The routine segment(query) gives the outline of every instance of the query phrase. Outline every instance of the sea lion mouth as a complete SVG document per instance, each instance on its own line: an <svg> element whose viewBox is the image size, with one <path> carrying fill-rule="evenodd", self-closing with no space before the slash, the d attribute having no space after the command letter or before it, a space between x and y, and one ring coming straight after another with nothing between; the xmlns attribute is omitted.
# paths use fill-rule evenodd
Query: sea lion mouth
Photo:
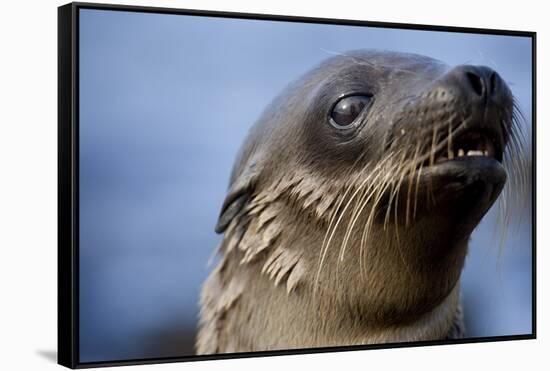
<svg viewBox="0 0 550 371"><path fill-rule="evenodd" d="M498 197L504 186L508 177L507 172L503 163L504 151L507 141L507 133L499 120L479 120L472 118L454 126L454 130L448 129L441 133L436 145L431 146L418 161L415 169L405 177L399 191L405 201L405 219L406 223L411 220L409 214L414 215L430 210L433 212L436 205L452 215L479 215L479 218L471 217L472 221L477 221ZM428 194L428 200L422 201L420 194ZM392 204L390 196L388 206Z"/></svg>
<svg viewBox="0 0 550 371"><path fill-rule="evenodd" d="M448 133L447 138L433 148L421 165L427 169L426 176L453 176L463 178L469 178L474 177L478 180L484 180L489 183L503 183L506 179L506 174L503 166L504 138L497 122L479 122L472 121L461 123L452 133Z"/></svg>
<svg viewBox="0 0 550 371"><path fill-rule="evenodd" d="M478 207L482 204L489 205L497 198L507 178L506 170L503 164L503 156L505 144L505 137L497 122L493 123L476 121L463 122L451 133L447 133L447 138L434 148L422 163L422 171L416 173L424 184L434 192L439 200L448 199L471 199Z"/></svg>
<svg viewBox="0 0 550 371"><path fill-rule="evenodd" d="M415 215L425 209L431 209L436 204L448 211L448 206L455 209L474 211L487 208L495 201L507 180L507 173L504 162L504 151L510 137L509 122L505 110L492 107L489 113L484 109L471 111L467 118L456 118L444 121L431 118L425 123L418 122L413 125L420 129L413 130L410 121L402 121L393 129L401 134L393 138L388 157L397 155L396 166L390 162L388 173L393 174L387 177L393 179L394 185L388 188L384 199L389 209L398 193L405 202L405 215ZM427 201L422 201L422 194L428 195Z"/></svg>
<svg viewBox="0 0 550 371"><path fill-rule="evenodd" d="M501 163L502 161L502 151L499 144L496 139L496 134L489 131L482 131L475 129L471 129L469 130L463 130L451 145L446 145L447 148L443 148L436 153L434 159L435 164L438 164L450 161L462 161L462 158L467 157L482 157L491 158Z"/></svg>
<svg viewBox="0 0 550 371"><path fill-rule="evenodd" d="M478 157L482 156L494 159L502 163L502 154L497 151L497 145L490 135L486 133L474 130L465 132L462 136L458 138L451 148L443 150L436 154L434 163L439 164L443 162L451 161L463 157Z"/></svg>

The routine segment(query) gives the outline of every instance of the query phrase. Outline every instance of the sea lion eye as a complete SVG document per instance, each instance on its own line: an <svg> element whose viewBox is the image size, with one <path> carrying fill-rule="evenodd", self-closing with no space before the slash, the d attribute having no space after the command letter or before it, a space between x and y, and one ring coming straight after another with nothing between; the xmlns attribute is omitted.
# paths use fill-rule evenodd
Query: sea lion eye
<svg viewBox="0 0 550 371"><path fill-rule="evenodd" d="M340 99L333 107L330 116L330 121L333 126L339 129L349 128L353 124L355 120L370 102L373 96L363 95L354 95L352 96L347 96Z"/></svg>

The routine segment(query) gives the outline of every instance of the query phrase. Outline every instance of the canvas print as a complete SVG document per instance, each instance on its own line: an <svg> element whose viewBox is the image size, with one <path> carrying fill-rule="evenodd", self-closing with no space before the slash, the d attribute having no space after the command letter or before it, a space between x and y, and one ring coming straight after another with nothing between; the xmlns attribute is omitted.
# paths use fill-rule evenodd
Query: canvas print
<svg viewBox="0 0 550 371"><path fill-rule="evenodd" d="M314 349L385 344L445 342L531 335L533 330L533 38L513 34L242 18L79 7L78 12L78 125L79 157L78 354L80 363L125 361L269 351Z"/></svg>

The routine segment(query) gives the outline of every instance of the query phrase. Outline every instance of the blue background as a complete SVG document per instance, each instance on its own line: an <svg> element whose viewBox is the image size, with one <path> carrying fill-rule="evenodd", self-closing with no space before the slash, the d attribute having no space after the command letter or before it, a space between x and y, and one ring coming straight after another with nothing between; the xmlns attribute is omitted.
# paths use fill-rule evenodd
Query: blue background
<svg viewBox="0 0 550 371"><path fill-rule="evenodd" d="M248 130L263 109L286 84L334 53L365 48L374 48L424 54L452 64L484 64L496 69L510 85L527 119L527 133L531 136L531 39L518 37L247 20L112 11L80 10L80 353L82 362L185 355L191 353L197 318L200 287L210 269L206 263L220 238L213 230L225 192L234 157ZM522 223L516 224L502 248L495 237L495 211L491 211L474 234L462 282L469 336L513 335L531 333L531 207L528 203Z"/></svg>

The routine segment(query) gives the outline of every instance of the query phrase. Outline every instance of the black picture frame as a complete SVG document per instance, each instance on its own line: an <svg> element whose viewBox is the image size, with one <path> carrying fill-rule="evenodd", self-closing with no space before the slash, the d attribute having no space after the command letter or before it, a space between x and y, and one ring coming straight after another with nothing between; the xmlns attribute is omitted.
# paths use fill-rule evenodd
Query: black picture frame
<svg viewBox="0 0 550 371"><path fill-rule="evenodd" d="M69 368L84 368L104 366L130 365L220 359L328 352L386 348L413 347L421 346L536 339L536 112L536 32L439 26L418 24L408 24L320 18L212 11L87 3L77 2L58 7L58 363ZM532 42L532 143L532 195L533 199L532 216L532 234L533 240L532 253L532 333L523 335L497 336L438 341L429 341L368 345L285 350L242 353L121 360L115 360L104 362L81 362L79 355L79 94L79 13L80 9L94 9L132 12L185 15L307 23L362 26L398 29L518 36L531 38Z"/></svg>

